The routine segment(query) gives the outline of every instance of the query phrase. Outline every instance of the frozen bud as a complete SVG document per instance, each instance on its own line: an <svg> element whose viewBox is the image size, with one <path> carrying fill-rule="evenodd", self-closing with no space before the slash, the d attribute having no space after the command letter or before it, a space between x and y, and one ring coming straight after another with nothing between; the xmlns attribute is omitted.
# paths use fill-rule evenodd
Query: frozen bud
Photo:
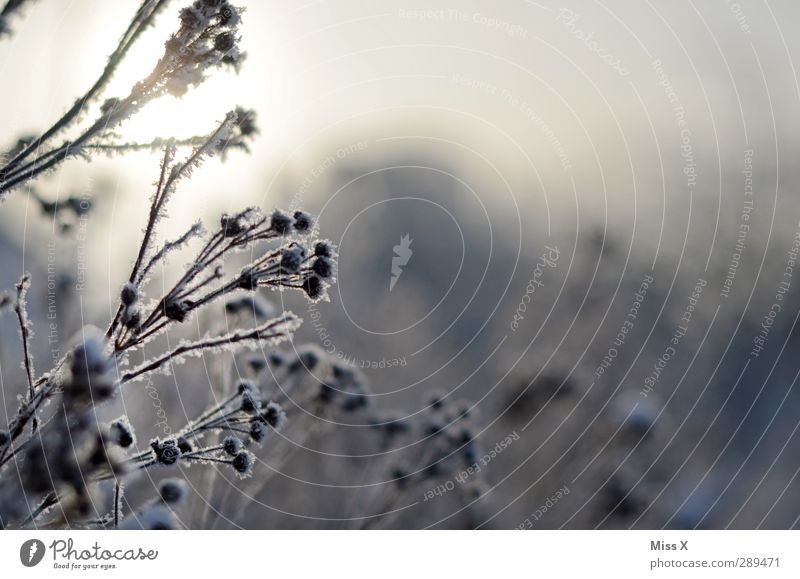
<svg viewBox="0 0 800 579"><path fill-rule="evenodd" d="M164 314L167 318L178 322L182 322L186 319L191 307L191 303L187 300L169 300L164 304L163 311L164 309Z"/></svg>
<svg viewBox="0 0 800 579"><path fill-rule="evenodd" d="M134 432L128 421L124 416L112 422L110 426L110 431L111 439L118 445L123 448L129 448L135 441L135 437Z"/></svg>
<svg viewBox="0 0 800 579"><path fill-rule="evenodd" d="M408 479L410 475L406 469L402 467L396 467L392 470L391 475L394 482L402 489L406 487L408 483Z"/></svg>
<svg viewBox="0 0 800 579"><path fill-rule="evenodd" d="M293 245L282 249L280 266L283 273L292 274L299 272L306 255L305 249L301 246L297 245Z"/></svg>
<svg viewBox="0 0 800 579"><path fill-rule="evenodd" d="M334 263L332 259L325 257L319 257L313 262L312 269L320 278L327 279L332 277L334 272Z"/></svg>
<svg viewBox="0 0 800 579"><path fill-rule="evenodd" d="M227 214L223 214L220 219L220 225L224 237L236 237L245 231L246 227L246 223L242 215L237 215L231 216Z"/></svg>
<svg viewBox="0 0 800 579"><path fill-rule="evenodd" d="M120 294L120 298L123 305L130 306L137 302L139 298L139 291L137 287L131 282L127 282L123 287Z"/></svg>
<svg viewBox="0 0 800 579"><path fill-rule="evenodd" d="M95 402L104 400L113 394L115 382L113 375L114 362L105 353L105 340L99 336L86 337L84 342L76 347L72 353L70 367L71 376L70 389L72 395L82 398L87 398Z"/></svg>
<svg viewBox="0 0 800 579"><path fill-rule="evenodd" d="M318 241L314 247L314 255L318 257L326 257L330 258L333 254L333 249L330 243L326 241Z"/></svg>
<svg viewBox="0 0 800 579"><path fill-rule="evenodd" d="M225 31L217 35L214 40L214 49L222 53L226 53L233 49L236 43L236 38L234 32Z"/></svg>
<svg viewBox="0 0 800 579"><path fill-rule="evenodd" d="M176 463L182 454L180 449L176 440L172 439L168 439L161 442L157 440L153 440L150 445L158 462L164 465L172 465Z"/></svg>
<svg viewBox="0 0 800 579"><path fill-rule="evenodd" d="M440 410L444 407L446 395L442 392L438 391L432 394L429 400L429 405L432 410Z"/></svg>
<svg viewBox="0 0 800 579"><path fill-rule="evenodd" d="M268 430L262 422L255 421L250 425L249 435L252 440L258 443L262 442L267 438Z"/></svg>
<svg viewBox="0 0 800 579"><path fill-rule="evenodd" d="M257 414L260 408L261 402L259 395L255 390L249 390L243 392L241 395L241 404L240 409L244 412L252 414Z"/></svg>
<svg viewBox="0 0 800 579"><path fill-rule="evenodd" d="M193 449L191 445L185 437L181 436L177 440L178 449L180 450L182 454L188 453L192 452Z"/></svg>
<svg viewBox="0 0 800 579"><path fill-rule="evenodd" d="M235 112L237 116L236 124L238 127L240 134L244 137L253 136L259 132L256 120L256 115L255 111L241 107L236 107Z"/></svg>
<svg viewBox="0 0 800 579"><path fill-rule="evenodd" d="M287 360L287 356L282 352L278 350L274 350L268 354L268 361L270 365L275 368L278 368L286 364Z"/></svg>
<svg viewBox="0 0 800 579"><path fill-rule="evenodd" d="M317 275L312 275L303 280L302 288L310 300L316 300L323 297L325 288L321 279Z"/></svg>
<svg viewBox="0 0 800 579"><path fill-rule="evenodd" d="M295 230L301 233L306 233L310 231L313 225L313 217L307 212L298 210L294 212L294 226Z"/></svg>
<svg viewBox="0 0 800 579"><path fill-rule="evenodd" d="M239 438L235 436L227 436L223 441L222 446L225 453L231 456L235 456L242 450L243 444Z"/></svg>
<svg viewBox="0 0 800 579"><path fill-rule="evenodd" d="M122 319L125 326L130 329L135 330L141 326L141 314L139 309L137 305L130 305L125 308L122 315Z"/></svg>
<svg viewBox="0 0 800 579"><path fill-rule="evenodd" d="M186 7L181 10L179 18L183 27L190 30L197 31L204 27L206 23L206 19L201 10L194 7Z"/></svg>
<svg viewBox="0 0 800 579"><path fill-rule="evenodd" d="M267 366L267 362L261 355L257 354L253 354L247 358L247 364L252 371L257 374L264 370Z"/></svg>
<svg viewBox="0 0 800 579"><path fill-rule="evenodd" d="M237 391L239 394L243 394L255 391L255 386L251 380L247 379L241 379L237 384Z"/></svg>
<svg viewBox="0 0 800 579"><path fill-rule="evenodd" d="M351 382L355 380L356 374L354 369L344 364L340 363L334 363L333 366L333 375L336 380L340 382Z"/></svg>
<svg viewBox="0 0 800 579"><path fill-rule="evenodd" d="M238 474L242 477L248 476L252 473L253 463L251 455L246 451L240 451L233 459L231 463Z"/></svg>
<svg viewBox="0 0 800 579"><path fill-rule="evenodd" d="M465 444L470 442L474 440L475 436L475 432L471 428L467 427L462 427L456 434L455 439L457 443Z"/></svg>
<svg viewBox="0 0 800 579"><path fill-rule="evenodd" d="M237 9L226 2L225 2L219 11L219 20L221 24L233 27L238 25L240 21L239 13Z"/></svg>
<svg viewBox="0 0 800 579"><path fill-rule="evenodd" d="M239 298L228 301L225 306L226 312L231 315L251 315L260 320L271 318L276 316L276 310L273 304L259 295L255 294L243 296Z"/></svg>
<svg viewBox="0 0 800 579"><path fill-rule="evenodd" d="M286 415L281 406L275 402L269 401L262 409L261 417L266 424L277 430L281 429L287 420Z"/></svg>
<svg viewBox="0 0 800 579"><path fill-rule="evenodd" d="M162 501L168 505L173 506L178 506L185 498L187 494L187 485L183 479L170 478L162 481L159 486L159 494Z"/></svg>
<svg viewBox="0 0 800 579"><path fill-rule="evenodd" d="M297 352L297 357L288 368L288 372L296 372L300 370L305 370L312 372L326 357L324 352L318 347L312 344L308 344L300 347Z"/></svg>
<svg viewBox="0 0 800 579"><path fill-rule="evenodd" d="M337 393L337 390L329 384L325 383L321 383L318 398L321 403L327 404L331 402L334 398Z"/></svg>
<svg viewBox="0 0 800 579"><path fill-rule="evenodd" d="M445 426L437 420L433 419L427 422L424 427L424 431L427 436L437 436L441 434L444 430Z"/></svg>
<svg viewBox="0 0 800 579"><path fill-rule="evenodd" d="M288 215L278 210L276 210L271 214L270 225L271 230L281 235L285 235L291 233L293 225L293 219Z"/></svg>
<svg viewBox="0 0 800 579"><path fill-rule="evenodd" d="M342 404L342 409L346 412L354 412L365 407L369 406L369 398L364 392L355 392L351 393L347 393Z"/></svg>

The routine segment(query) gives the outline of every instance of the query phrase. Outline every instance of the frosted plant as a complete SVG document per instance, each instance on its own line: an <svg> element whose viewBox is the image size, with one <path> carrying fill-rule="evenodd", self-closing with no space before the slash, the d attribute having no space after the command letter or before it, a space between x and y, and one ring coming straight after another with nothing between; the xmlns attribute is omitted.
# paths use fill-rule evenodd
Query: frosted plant
<svg viewBox="0 0 800 579"><path fill-rule="evenodd" d="M326 242L312 242L308 248L301 242L313 228L312 216L300 210L291 215L277 210L265 215L254 207L221 218L218 227L208 234L198 222L178 238L159 245L155 242L157 226L177 185L204 159L219 149L238 119L234 111L184 159L177 162L175 146L166 147L140 246L129 276L120 289L119 307L105 332L85 328L81 342L50 371L37 376L29 346L32 334L26 311L26 295L32 279L25 274L17 285L16 294L2 301L14 309L20 330L29 391L0 440L0 517L4 526L34 522L59 507L55 521L88 524L87 517L97 523L118 522L123 477L137 470L186 462L225 463L241 476L250 476L254 458L238 437L244 435L259 443L270 429L280 429L286 417L278 404L263 399L243 382L234 396L207 410L173 438L151 440L146 450L131 454L136 439L125 416L106 425L97 420L97 408L114 397L121 388L154 373L166 371L189 356L226 349L267 346L288 339L301 321L289 311L247 327L180 343L158 354L148 347L148 355L138 365L131 362L132 355L161 334L217 300L230 299L228 310L257 303L254 294L259 288L300 290L312 300L323 299L334 272L334 254ZM198 237L203 240L192 262L164 294L148 300L149 276L155 265ZM257 256L240 270L226 277L221 264L229 254L246 249ZM115 480L114 504L108 513L99 513L93 487ZM228 434L221 444L203 445L200 441L206 433L223 430ZM21 489L12 484L18 478Z"/></svg>
<svg viewBox="0 0 800 579"><path fill-rule="evenodd" d="M72 195L54 204L37 191L36 179L70 158L144 150L158 152L160 159L148 212L129 274L119 282L118 300L104 329L83 326L74 345L48 369L35 367L37 333L28 316L28 292L38 281L26 272L11 291L0 294L0 310L18 326L25 388L7 425L0 425L0 528L45 527L147 529L180 528L200 514L191 526L213 527L208 509L179 514L189 500L185 469L200 467L219 511L228 511L228 521L242 521L249 503L231 504L233 484L220 491L217 481L226 477L249 496L260 497L279 468L289 462L304 443L330 435L341 416L359 417L372 435L361 440L379 451L364 473L390 479L380 490L368 486L361 501L342 508L341 519L356 527L392 526L396 504L417 501L419 492L477 452L472 432L467 426L467 408L438 402L419 420L377 418L371 407L368 383L362 373L310 345L282 352L274 347L290 340L302 321L290 311L280 311L261 296L268 291L294 291L313 302L325 299L336 274L338 253L330 241L313 238L317 228L310 213L251 207L223 216L209 229L198 221L174 239L163 240L158 231L181 184L209 157L248 150L248 141L258 133L254 112L240 106L224 115L211 133L178 140L165 136L146 142L124 142L115 131L152 101L168 94L182 96L220 67L238 68L242 62L238 33L242 11L225 0L197 0L180 11L178 25L149 75L120 97L105 95L109 81L134 44L168 4L168 0L143 0L95 83L56 121L38 135L20 138L0 156L0 202L21 187L64 232L89 215L94 202ZM119 396L134 397L157 375L168 373L189 358L208 354L221 361L238 359L250 374L245 377L222 374L213 400L177 430L161 436L139 437L128 414L108 419L108 408ZM190 341L159 339L221 304L227 322ZM175 281L153 284L154 271L178 252L193 252L184 268L173 266ZM0 13L0 39L11 34L14 18L29 1L9 0ZM150 494L136 482L157 471L167 474ZM404 437L413 454L400 464L390 446ZM244 256L246 263L230 272L224 268ZM268 455L271 469L258 468Z"/></svg>
<svg viewBox="0 0 800 579"><path fill-rule="evenodd" d="M201 84L212 70L222 67L239 67L244 57L238 46L238 28L241 21L241 11L224 0L198 0L182 10L178 28L166 42L163 54L147 77L133 85L126 96L105 98L92 121L81 122L92 104L101 98L115 72L133 45L167 4L169 0L144 0L97 80L53 125L41 134L20 139L5 155L6 159L0 166L0 201L13 190L70 158L90 155L98 150L115 151L159 147L164 144L164 138L148 143L120 143L114 131L152 101L166 94L182 96L192 87ZM242 109L237 113L238 125L227 136L227 147L246 147L244 140L255 132L251 117ZM4 28L6 9L13 11L23 2L11 1L0 16L0 36ZM69 128L77 134L57 145L53 140ZM192 138L182 144L196 145L201 138Z"/></svg>

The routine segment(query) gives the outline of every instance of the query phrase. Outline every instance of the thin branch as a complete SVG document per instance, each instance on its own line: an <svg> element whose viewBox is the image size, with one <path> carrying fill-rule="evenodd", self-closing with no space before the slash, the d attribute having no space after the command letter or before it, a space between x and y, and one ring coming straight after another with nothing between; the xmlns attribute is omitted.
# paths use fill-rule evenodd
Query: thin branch
<svg viewBox="0 0 800 579"><path fill-rule="evenodd" d="M217 337L209 338L192 342L185 342L169 352L124 374L120 380L120 385L135 379L143 374L151 372L158 369L168 362L180 358L197 351L233 346L242 342L257 342L281 340L289 337L291 333L299 324L299 319L290 312L286 312L283 316L256 328L248 330L234 332ZM284 324L286 328L277 330L275 330Z"/></svg>
<svg viewBox="0 0 800 579"><path fill-rule="evenodd" d="M31 277L29 273L25 273L20 279L16 285L17 297L14 309L19 323L22 341L24 365L29 388L29 397L32 401L34 397L34 372L32 355L30 351L30 342L31 332L30 325L27 313L27 305L26 301L27 293L31 283ZM34 413L32 421L32 433L35 432L38 426L38 421Z"/></svg>

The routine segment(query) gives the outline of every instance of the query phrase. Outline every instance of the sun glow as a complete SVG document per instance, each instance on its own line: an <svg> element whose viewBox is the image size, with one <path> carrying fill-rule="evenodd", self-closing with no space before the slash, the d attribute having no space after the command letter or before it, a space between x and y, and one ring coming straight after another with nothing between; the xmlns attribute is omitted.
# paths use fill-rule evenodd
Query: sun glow
<svg viewBox="0 0 800 579"><path fill-rule="evenodd" d="M190 87L187 93L181 97L165 95L154 100L117 128L116 132L123 142L149 142L156 138L174 137L179 139L208 133L213 127L215 122L221 120L227 112L239 105L261 109L254 103L248 103L261 87L254 74L246 71L247 62L239 74L225 66L209 70L204 81ZM146 33L134 47L114 76L106 92L106 96L125 97L135 84L150 74L164 53L164 43L176 29L177 13L174 19L166 16L158 20L158 25ZM260 52L258 43L242 42L249 48L251 44ZM242 31L243 38L247 35Z"/></svg>

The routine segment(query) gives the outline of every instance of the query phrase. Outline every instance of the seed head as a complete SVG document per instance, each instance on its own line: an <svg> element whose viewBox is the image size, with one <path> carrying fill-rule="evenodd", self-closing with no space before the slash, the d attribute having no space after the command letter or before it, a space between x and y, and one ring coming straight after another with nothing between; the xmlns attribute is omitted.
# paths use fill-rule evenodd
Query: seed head
<svg viewBox="0 0 800 579"><path fill-rule="evenodd" d="M156 459L160 464L167 465L172 465L177 462L181 455L181 451L176 440L174 439L167 439L162 442L155 440L151 441L150 445L155 455Z"/></svg>
<svg viewBox="0 0 800 579"><path fill-rule="evenodd" d="M159 494L162 501L168 505L173 506L178 506L185 498L187 494L187 487L184 480L175 478L171 478L161 481L159 487Z"/></svg>
<svg viewBox="0 0 800 579"><path fill-rule="evenodd" d="M292 246L282 249L280 266L283 273L290 274L294 274L299 272L306 255L306 251L302 246L296 245L292 245Z"/></svg>
<svg viewBox="0 0 800 579"><path fill-rule="evenodd" d="M249 434L250 438L254 441L258 443L262 442L267 438L268 430L262 422L255 421L251 423Z"/></svg>
<svg viewBox="0 0 800 579"><path fill-rule="evenodd" d="M255 390L255 386L251 380L247 379L241 379L237 384L237 392L240 394L244 394L249 392L253 392Z"/></svg>
<svg viewBox="0 0 800 579"><path fill-rule="evenodd" d="M242 477L248 476L252 473L253 463L251 455L246 451L240 451L233 459L231 463L238 474Z"/></svg>
<svg viewBox="0 0 800 579"><path fill-rule="evenodd" d="M271 214L270 225L271 230L280 235L286 235L292 232L293 224L293 219L288 215L278 210L276 210Z"/></svg>
<svg viewBox="0 0 800 579"><path fill-rule="evenodd" d="M334 263L332 259L327 257L319 257L313 262L312 269L320 278L327 279L332 277L334 272Z"/></svg>
<svg viewBox="0 0 800 579"><path fill-rule="evenodd" d="M181 323L186 319L191 307L191 302L188 300L168 300L164 306L164 313L167 318Z"/></svg>
<svg viewBox="0 0 800 579"><path fill-rule="evenodd" d="M288 371L292 373L302 370L313 372L326 357L324 352L317 346L313 344L309 344L299 347L297 353L297 358L288 366Z"/></svg>
<svg viewBox="0 0 800 579"><path fill-rule="evenodd" d="M227 436L223 441L222 445L225 453L231 456L235 456L241 451L243 446L242 441L238 437L234 436Z"/></svg>
<svg viewBox="0 0 800 579"><path fill-rule="evenodd" d="M177 439L177 444L179 449L183 454L192 452L193 448L192 446L185 437L182 436Z"/></svg>
<svg viewBox="0 0 800 579"><path fill-rule="evenodd" d="M286 415L281 406L273 401L271 401L264 405L262 409L261 417L268 425L277 430L281 429L287 420Z"/></svg>
<svg viewBox="0 0 800 579"><path fill-rule="evenodd" d="M326 257L330 258L333 254L333 249L330 243L326 241L318 241L314 247L314 255L320 257Z"/></svg>
<svg viewBox="0 0 800 579"><path fill-rule="evenodd" d="M257 391L253 390L243 391L241 395L241 405L240 407L242 411L251 414L257 414L261 405L261 401Z"/></svg>
<svg viewBox="0 0 800 579"><path fill-rule="evenodd" d="M324 285L319 277L315 275L311 275L304 280L302 287L309 299L316 300L324 296Z"/></svg>
<svg viewBox="0 0 800 579"><path fill-rule="evenodd" d="M127 282L123 287L121 291L120 297L122 304L126 306L130 306L137 302L139 298L139 291L137 287L131 282Z"/></svg>
<svg viewBox="0 0 800 579"><path fill-rule="evenodd" d="M222 53L227 53L235 47L236 39L234 32L226 31L218 34L214 40L214 49Z"/></svg>
<svg viewBox="0 0 800 579"><path fill-rule="evenodd" d="M308 233L313 226L313 217L307 212L298 210L294 212L294 227L297 232L302 233Z"/></svg>
<svg viewBox="0 0 800 579"><path fill-rule="evenodd" d="M135 436L132 428L125 417L123 417L111 422L110 429L111 439L118 445L123 448L129 448L135 441Z"/></svg>

